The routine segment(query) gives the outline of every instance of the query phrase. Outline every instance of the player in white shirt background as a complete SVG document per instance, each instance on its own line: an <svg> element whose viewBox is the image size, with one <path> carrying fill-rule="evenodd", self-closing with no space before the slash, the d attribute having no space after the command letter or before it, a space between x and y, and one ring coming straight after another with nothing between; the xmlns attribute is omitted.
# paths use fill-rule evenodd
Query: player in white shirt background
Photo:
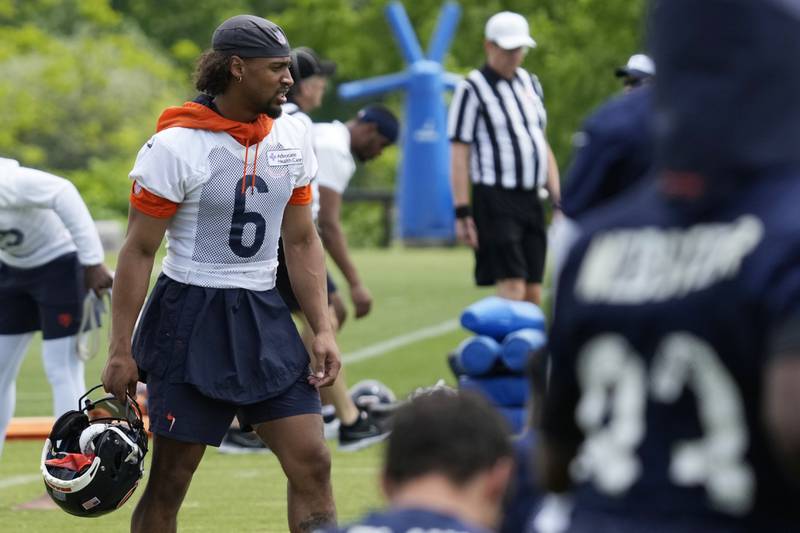
<svg viewBox="0 0 800 533"><path fill-rule="evenodd" d="M365 107L356 117L345 124L338 122L313 124L314 149L320 164L320 170L312 185L314 192L313 211L326 249L348 283L356 318L362 318L370 312L373 297L361 280L358 271L350 257L346 239L340 220L342 196L356 170L354 155L361 161L367 161L379 156L385 147L396 141L399 126L397 120L391 112L380 105ZM339 448L345 451L354 451L383 440L387 435L387 429L371 417L369 412L359 409L350 394L342 372L332 387L321 391L323 403L331 405L340 424L338 428ZM289 94L290 102L284 106L284 112L301 119L308 124L312 123L307 114L320 106L328 77L336 71L333 62L319 59L314 50L301 46L293 51L295 84ZM346 309L335 284L328 274L328 289L332 325L338 331L346 318ZM278 268L277 285L282 297L293 312L300 310L284 267L281 263ZM313 335L306 322L303 329L303 337L307 347ZM335 420L325 426L336 430Z"/></svg>
<svg viewBox="0 0 800 533"><path fill-rule="evenodd" d="M372 296L360 277L357 269L350 257L346 239L340 221L342 197L356 171L356 160L364 162L377 158L385 148L396 142L400 125L393 113L381 105L370 105L358 112L357 116L344 123L338 121L314 124L313 128L314 148L320 167L317 179L320 190L320 209L318 220L321 235L326 249L348 283L357 319L369 313L372 303Z"/></svg>
<svg viewBox="0 0 800 533"><path fill-rule="evenodd" d="M356 171L356 159L363 162L378 158L385 148L396 142L400 125L393 113L381 105L369 105L345 123L337 121L313 124L314 148L320 167L317 177L319 192L319 204L318 225L324 247L347 282L356 319L366 316L372 308L372 295L360 277L358 270L350 255L345 234L340 221L343 195ZM345 377L342 372L331 388L322 393L323 401L332 403L341 422L339 433L339 447L343 450L357 450L384 439L387 435L387 428L372 418L369 412L358 408L350 397Z"/></svg>
<svg viewBox="0 0 800 533"><path fill-rule="evenodd" d="M86 391L83 361L78 357L76 336L80 327L84 296L87 288L98 292L111 287L112 275L103 263L104 255L99 236L90 214L74 185L65 179L37 170L20 166L18 161L0 158L0 453L15 406L15 381L26 352L36 331L43 331L42 354L45 371L53 392L53 413L56 417L77 406L77 400Z"/></svg>

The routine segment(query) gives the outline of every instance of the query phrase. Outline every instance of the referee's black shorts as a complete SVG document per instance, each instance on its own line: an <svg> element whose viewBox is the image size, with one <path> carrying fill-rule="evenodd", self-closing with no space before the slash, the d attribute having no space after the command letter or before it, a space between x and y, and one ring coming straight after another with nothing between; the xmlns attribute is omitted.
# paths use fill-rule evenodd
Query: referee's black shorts
<svg viewBox="0 0 800 533"><path fill-rule="evenodd" d="M480 286L490 286L501 280L512 279L523 279L528 283L542 283L547 243L543 209L537 191L509 190L489 186L473 185L473 215L477 227L479 247L476 251L475 276L476 284Z"/></svg>

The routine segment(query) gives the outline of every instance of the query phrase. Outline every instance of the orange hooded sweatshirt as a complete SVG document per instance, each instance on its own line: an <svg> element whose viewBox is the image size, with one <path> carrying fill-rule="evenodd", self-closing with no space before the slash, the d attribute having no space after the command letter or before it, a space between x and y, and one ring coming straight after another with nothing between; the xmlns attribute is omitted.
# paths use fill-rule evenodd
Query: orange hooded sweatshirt
<svg viewBox="0 0 800 533"><path fill-rule="evenodd" d="M249 146L255 144L256 148L253 164L251 191L254 190L254 183L257 172L258 144L270 133L274 120L264 114L260 114L255 122L247 123L227 119L209 107L197 102L187 102L182 106L169 107L163 111L157 122L157 132L174 127L181 127L211 131L225 131L246 148L241 192L245 192L245 179L247 173ZM177 211L179 204L157 196L134 183L132 189L130 199L132 205L146 214L159 218L169 218ZM311 202L310 187L303 187L293 193L290 204L305 205Z"/></svg>

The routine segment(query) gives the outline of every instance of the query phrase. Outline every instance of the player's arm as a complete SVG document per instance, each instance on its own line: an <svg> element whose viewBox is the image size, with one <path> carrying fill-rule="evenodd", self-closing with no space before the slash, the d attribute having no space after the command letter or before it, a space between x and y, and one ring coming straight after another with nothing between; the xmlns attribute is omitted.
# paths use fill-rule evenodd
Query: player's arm
<svg viewBox="0 0 800 533"><path fill-rule="evenodd" d="M465 79L456 87L449 107L448 114L447 134L450 141L451 155L451 187L456 217L455 226L456 236L459 241L477 249L478 243L477 232L470 209L469 161L470 157L470 150L476 123L476 118L479 114L480 104L469 82Z"/></svg>
<svg viewBox="0 0 800 533"><path fill-rule="evenodd" d="M360 318L368 314L371 308L372 300L371 294L363 283L356 267L350 256L346 236L343 230L340 219L341 213L342 195L336 191L320 184L319 189L320 198L319 200L320 208L318 216L320 235L325 248L345 278L350 288L351 298L354 305L356 318Z"/></svg>
<svg viewBox="0 0 800 533"><path fill-rule="evenodd" d="M312 345L312 374L308 381L317 386L329 386L335 381L341 365L333 331L328 314L326 273L323 247L313 222L310 204L290 204L285 209L281 231L287 268L292 288L303 311L315 335Z"/></svg>
<svg viewBox="0 0 800 533"><path fill-rule="evenodd" d="M456 213L456 235L459 241L474 248L478 247L477 231L469 207L470 203L469 192L469 165L470 145L462 142L452 141L450 145L451 149L451 182L454 206Z"/></svg>
<svg viewBox="0 0 800 533"><path fill-rule="evenodd" d="M70 233L77 249L79 261L84 267L85 287L98 293L112 286L113 279L109 270L103 263L103 248L95 225L87 207L73 184L69 183L55 200L53 208Z"/></svg>
<svg viewBox="0 0 800 533"><path fill-rule="evenodd" d="M102 377L105 390L113 394L120 399L124 398L126 391L134 395L138 378L138 370L132 355L131 346L134 327L147 294L155 256L160 246L170 219L151 216L131 206L129 213L127 234L119 253L115 279L116 288L112 302L112 313L109 355Z"/></svg>
<svg viewBox="0 0 800 533"><path fill-rule="evenodd" d="M548 157L547 188L554 211L560 211L561 207L561 198L560 175L557 161L549 143L547 144Z"/></svg>
<svg viewBox="0 0 800 533"><path fill-rule="evenodd" d="M800 479L800 412L797 408L800 403L800 331L800 319L789 320L786 326L780 328L773 338L773 354L766 367L763 386L764 396L763 404L765 407L764 418L779 460L792 472L796 479Z"/></svg>

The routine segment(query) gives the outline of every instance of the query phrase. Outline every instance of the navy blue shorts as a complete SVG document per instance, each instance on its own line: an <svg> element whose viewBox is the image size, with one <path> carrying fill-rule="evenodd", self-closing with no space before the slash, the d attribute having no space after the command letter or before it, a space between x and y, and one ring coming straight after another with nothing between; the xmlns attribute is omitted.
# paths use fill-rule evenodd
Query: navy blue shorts
<svg viewBox="0 0 800 533"><path fill-rule="evenodd" d="M6 335L19 334L41 330L45 339L56 339L76 334L80 325L85 292L82 268L75 253L69 253L41 266L29 269L19 269L0 263L0 334Z"/></svg>
<svg viewBox="0 0 800 533"><path fill-rule="evenodd" d="M176 384L151 376L147 385L148 395L148 410L151 432L180 441L219 446L234 417L238 418L241 425L252 425L297 415L310 414L321 415L321 405L319 393L316 388L308 383L305 375L299 378L291 387L279 396L250 405L238 405L213 399L203 395L191 384Z"/></svg>
<svg viewBox="0 0 800 533"><path fill-rule="evenodd" d="M297 380L308 376L310 360L288 309L276 290L254 291L243 289L222 289L202 287L177 282L161 273L150 295L134 335L132 350L143 381L164 380L172 384L191 384L204 396L237 405L253 404L281 395L294 385Z"/></svg>
<svg viewBox="0 0 800 533"><path fill-rule="evenodd" d="M287 306L293 312L301 311L301 307L292 288L287 268L283 249L282 240L279 240L278 257L278 265L276 275L276 287ZM326 277L328 297L328 302L330 306L330 295L336 292L337 288L330 275L326 273Z"/></svg>

